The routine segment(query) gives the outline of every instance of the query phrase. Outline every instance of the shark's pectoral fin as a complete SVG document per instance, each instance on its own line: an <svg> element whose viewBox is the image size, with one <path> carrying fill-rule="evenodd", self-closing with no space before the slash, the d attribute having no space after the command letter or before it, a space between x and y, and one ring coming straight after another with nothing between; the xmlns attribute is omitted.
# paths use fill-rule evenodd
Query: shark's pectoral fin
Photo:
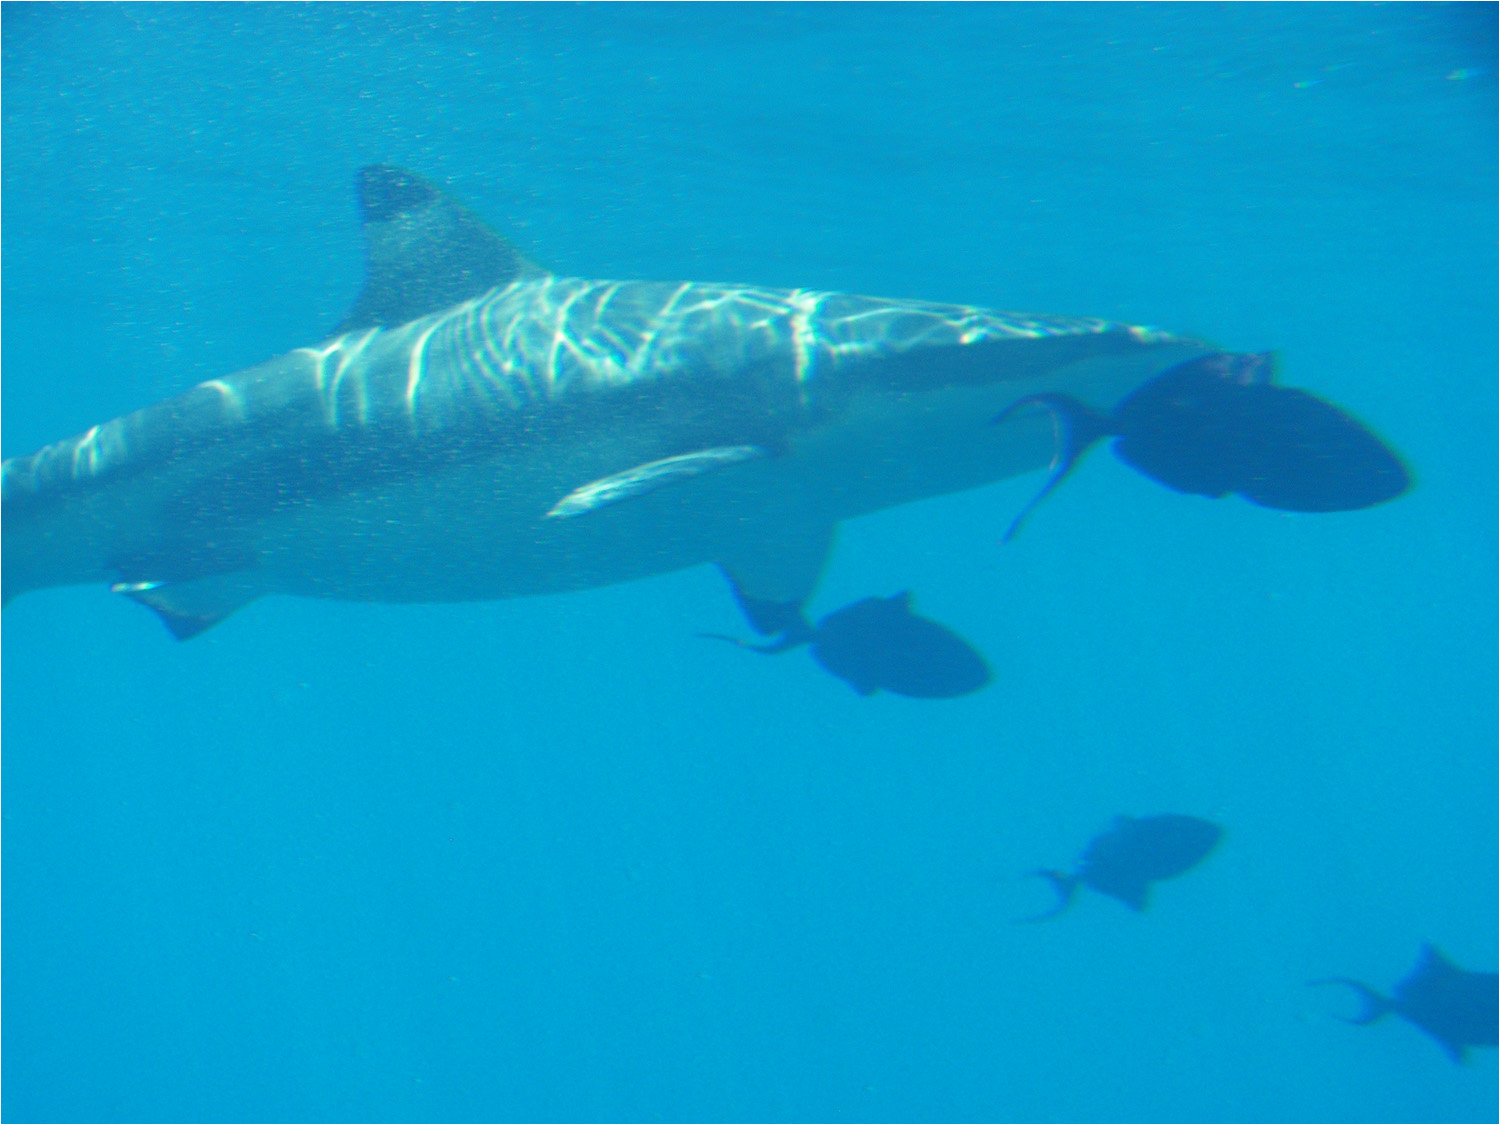
<svg viewBox="0 0 1500 1125"><path fill-rule="evenodd" d="M369 165L359 170L357 188L367 242L367 279L363 291L335 334L373 327L399 325L466 301L511 282L546 275L474 214L417 175L389 165Z"/></svg>
<svg viewBox="0 0 1500 1125"><path fill-rule="evenodd" d="M111 587L112 592L122 594L153 610L177 640L188 640L211 628L260 596L265 591L242 572L176 582L120 582Z"/></svg>
<svg viewBox="0 0 1500 1125"><path fill-rule="evenodd" d="M557 502L546 514L547 519L572 518L696 477L708 472L765 456L766 450L756 445L738 445L713 448L654 461L593 481L574 490Z"/></svg>

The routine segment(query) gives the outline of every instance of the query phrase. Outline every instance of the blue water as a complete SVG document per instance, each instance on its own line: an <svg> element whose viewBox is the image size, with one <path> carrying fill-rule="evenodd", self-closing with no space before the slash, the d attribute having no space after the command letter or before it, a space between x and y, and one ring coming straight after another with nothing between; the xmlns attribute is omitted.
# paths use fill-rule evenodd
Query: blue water
<svg viewBox="0 0 1500 1125"><path fill-rule="evenodd" d="M745 629L710 568L564 597L454 606L373 606L269 598L187 645L130 602L89 587L30 594L4 611L4 1116L11 1121L950 1121L1493 1121L1496 1053L1456 1066L1410 1024L1346 1025L1353 998L1304 983L1337 974L1389 987L1429 939L1470 969L1496 963L1495 6L1490 5L376 6L6 5L4 9L4 446L12 456L324 335L360 288L362 264L351 177L361 163L396 162L444 183L549 268L589 276L746 281L1109 317L1202 335L1235 350L1279 349L1285 379L1346 405L1404 452L1420 481L1409 497L1367 512L1305 517L1172 494L1098 452L1009 547L996 543L1035 477L848 523L813 609L901 590L986 650L997 682L962 701L863 700L800 654L765 660L693 636ZM1209 816L1228 827L1222 850L1138 915L1096 894L1048 925L1013 925L1047 900L1027 869L1064 864L1118 812Z"/></svg>

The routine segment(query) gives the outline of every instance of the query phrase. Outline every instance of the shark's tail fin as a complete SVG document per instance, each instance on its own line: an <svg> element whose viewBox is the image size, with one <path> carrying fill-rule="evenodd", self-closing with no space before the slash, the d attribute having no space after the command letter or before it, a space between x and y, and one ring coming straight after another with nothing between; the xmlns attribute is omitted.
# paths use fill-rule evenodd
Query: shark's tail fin
<svg viewBox="0 0 1500 1125"><path fill-rule="evenodd" d="M1330 978L1309 982L1310 986L1317 986L1334 984L1347 986L1355 989L1362 1001L1362 1009L1359 1015L1352 1017L1336 1017L1346 1022L1358 1025L1370 1024L1378 1020L1393 1010L1392 1001L1365 984L1348 978Z"/></svg>
<svg viewBox="0 0 1500 1125"><path fill-rule="evenodd" d="M1040 869L1029 873L1029 875L1044 878L1051 884L1058 896L1058 901L1053 908L1040 914L1015 920L1019 923L1030 923L1044 921L1060 915L1071 906L1079 881L1077 876L1050 869Z"/></svg>

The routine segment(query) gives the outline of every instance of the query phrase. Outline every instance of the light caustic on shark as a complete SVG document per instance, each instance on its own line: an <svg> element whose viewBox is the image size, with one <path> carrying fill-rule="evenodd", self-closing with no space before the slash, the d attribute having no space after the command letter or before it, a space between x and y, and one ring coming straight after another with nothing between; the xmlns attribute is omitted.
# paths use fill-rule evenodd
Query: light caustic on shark
<svg viewBox="0 0 1500 1125"><path fill-rule="evenodd" d="M1367 506L1400 493L1408 481L1398 461L1354 419L1303 392L1270 386L1270 364L1159 330L1093 319L753 286L560 278L531 263L464 208L413 173L371 165L357 179L369 257L366 287L330 337L3 464L4 597L48 586L101 582L153 609L177 638L193 637L265 594L396 602L481 600L579 590L716 562L753 628L773 639L763 652L809 645L822 664L861 690L941 697L974 691L990 678L981 658L957 636L911 613L909 597L864 600L813 625L804 615L841 520L1043 468L1055 456L1054 427L1066 435L1054 484L1092 440L1114 433L1123 458L1171 488L1217 496L1233 490L1268 506L1324 510Z"/></svg>

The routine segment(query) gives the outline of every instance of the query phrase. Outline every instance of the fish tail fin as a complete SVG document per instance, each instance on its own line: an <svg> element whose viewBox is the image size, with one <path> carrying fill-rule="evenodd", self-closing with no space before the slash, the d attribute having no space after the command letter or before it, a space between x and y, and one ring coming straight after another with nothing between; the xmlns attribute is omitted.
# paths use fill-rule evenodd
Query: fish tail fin
<svg viewBox="0 0 1500 1125"><path fill-rule="evenodd" d="M702 639L714 639L727 642L749 651L770 655L780 654L808 644L812 638L793 635L780 640L763 644L757 644L729 635L710 633L698 633L697 636Z"/></svg>
<svg viewBox="0 0 1500 1125"><path fill-rule="evenodd" d="M1079 881L1077 877L1059 871L1047 869L1038 869L1027 874L1045 879L1050 883L1058 896L1058 901L1053 908L1040 914L1015 920L1019 923L1030 923L1044 921L1060 915L1071 906Z"/></svg>
<svg viewBox="0 0 1500 1125"><path fill-rule="evenodd" d="M1353 988L1361 998L1363 1006L1359 1015L1352 1017L1335 1017L1352 1024L1363 1025L1375 1022L1393 1010L1393 1002L1364 983L1347 978L1330 978L1309 982L1313 986L1336 984Z"/></svg>
<svg viewBox="0 0 1500 1125"><path fill-rule="evenodd" d="M773 601L745 594L737 580L726 572L735 598L741 610L754 629L761 634L773 636L780 634L779 638L764 644L756 644L728 635L708 633L697 634L701 638L722 640L751 651L772 655L777 654L812 643L817 638L817 631L805 616L800 601Z"/></svg>
<svg viewBox="0 0 1500 1125"><path fill-rule="evenodd" d="M1013 520L1002 539L1007 543L1014 539L1025 521L1036 508L1063 480L1092 445L1111 432L1108 419L1070 396L1058 394L1038 394L1023 398L1012 404L993 419L992 424L1002 423L1018 411L1027 407L1040 406L1048 412L1054 427L1054 456L1051 475L1041 489Z"/></svg>

